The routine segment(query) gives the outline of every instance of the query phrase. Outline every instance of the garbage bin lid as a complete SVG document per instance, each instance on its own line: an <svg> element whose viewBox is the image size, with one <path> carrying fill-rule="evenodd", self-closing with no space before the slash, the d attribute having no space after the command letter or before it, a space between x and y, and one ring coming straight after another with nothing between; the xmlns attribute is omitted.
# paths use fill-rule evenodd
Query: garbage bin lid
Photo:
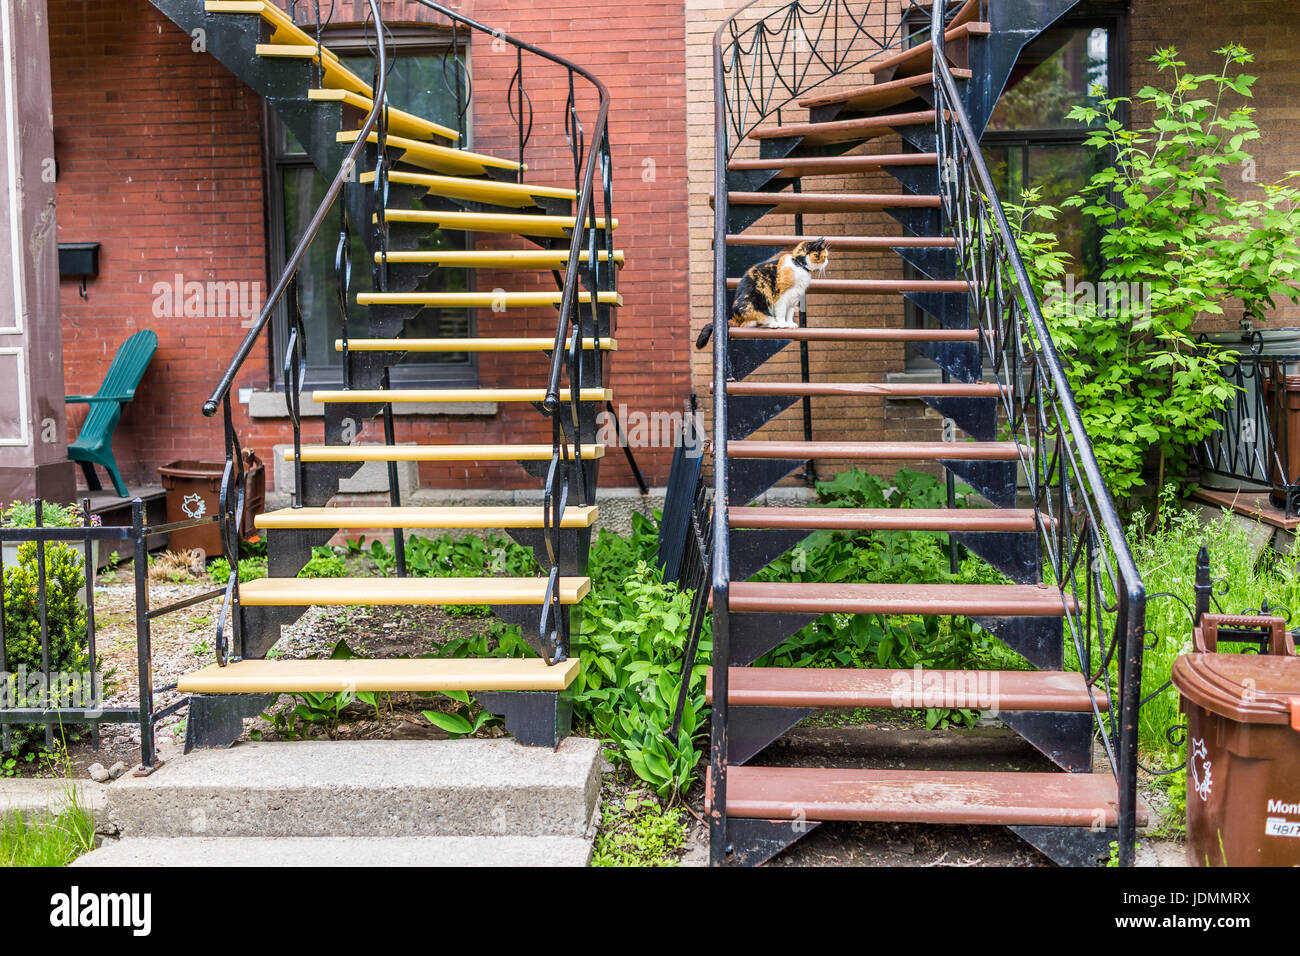
<svg viewBox="0 0 1300 956"><path fill-rule="evenodd" d="M1216 653L1195 653L1181 656L1175 660L1172 672L1173 683L1183 695L1199 707L1241 723L1289 724L1300 731L1300 657L1284 657L1271 655Z"/></svg>

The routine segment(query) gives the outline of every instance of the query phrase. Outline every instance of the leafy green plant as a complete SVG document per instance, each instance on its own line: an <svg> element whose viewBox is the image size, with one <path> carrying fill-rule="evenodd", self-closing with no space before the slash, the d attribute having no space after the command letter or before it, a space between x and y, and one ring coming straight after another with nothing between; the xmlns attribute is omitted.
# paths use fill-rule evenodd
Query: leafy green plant
<svg viewBox="0 0 1300 956"><path fill-rule="evenodd" d="M690 787L700 758L699 737L705 711L704 681L711 650L711 635L703 634L696 662L688 679L690 689L678 741L675 745L664 736L671 726L681 685L680 664L688 633L691 595L663 582L659 570L640 561L617 586L600 587L583 612L572 643L582 665L572 688L575 719L590 723L611 746L608 754L615 763L626 765L661 797L672 798Z"/></svg>
<svg viewBox="0 0 1300 956"><path fill-rule="evenodd" d="M7 688L12 707L78 707L93 698L98 662L90 662L86 636L86 614L81 593L85 583L84 556L81 550L63 543L47 543L44 549L45 607L49 670L59 678L47 687L43 683L35 698L28 699L29 686L15 676L20 669L31 676L43 671L45 658L41 645L40 600L40 561L36 542L25 542L18 545L16 561L5 563L3 580L5 619L5 647L8 672L14 675ZM22 755L43 746L44 725L10 725L14 755ZM0 523L12 527L34 527L35 506L16 501L0 513ZM78 511L44 503L42 510L44 524L78 528L83 521ZM81 727L69 728L65 732L80 732Z"/></svg>
<svg viewBox="0 0 1300 956"><path fill-rule="evenodd" d="M1195 445L1218 428L1213 416L1233 394L1221 371L1229 357L1194 340L1193 325L1199 316L1222 314L1227 303L1240 299L1248 313L1259 317L1280 297L1297 301L1300 291L1289 284L1300 276L1300 191L1287 184L1296 174L1241 195L1226 185L1225 173L1255 168L1246 146L1260 135L1248 104L1256 78L1243 71L1254 57L1235 43L1216 51L1224 60L1218 73L1189 73L1173 47L1158 50L1151 58L1167 84L1142 87L1135 101L1119 96L1072 109L1068 118L1094 127L1085 143L1109 157L1079 194L1064 200L1063 206L1078 207L1101 228L1102 280L1118 292L1099 304L1102 289L1083 299L1060 291L1071 262L1047 227L1059 211L1039 203L1040 194L1032 189L1008 209L1027 266L1044 305L1044 315L1060 353L1095 450L1113 493L1127 496L1144 486L1143 469L1150 450L1158 459L1157 490ZM1120 115L1130 104L1151 121L1138 129L1126 128Z"/></svg>
<svg viewBox="0 0 1300 956"><path fill-rule="evenodd" d="M606 801L602 804L600 831L596 838L591 865L601 867L661 867L678 865L677 858L685 841L686 827L685 812L680 808L662 808L657 801L640 799L635 795L631 795L622 802Z"/></svg>
<svg viewBox="0 0 1300 956"><path fill-rule="evenodd" d="M468 693L461 691L445 691L442 695L462 704L454 713L426 710L422 712L423 716L432 723L448 733L449 737L454 739L467 736L472 736L485 727L499 722L500 718L482 709L476 710Z"/></svg>
<svg viewBox="0 0 1300 956"><path fill-rule="evenodd" d="M239 583L266 577L268 573L268 565L266 557L241 557L239 564ZM217 557L211 561L208 567L209 576L215 584L224 585L230 577L230 565L224 557Z"/></svg>
<svg viewBox="0 0 1300 956"><path fill-rule="evenodd" d="M332 547L325 545L312 548L312 556L297 576L303 578L329 578L344 577L348 574L344 558L336 553Z"/></svg>

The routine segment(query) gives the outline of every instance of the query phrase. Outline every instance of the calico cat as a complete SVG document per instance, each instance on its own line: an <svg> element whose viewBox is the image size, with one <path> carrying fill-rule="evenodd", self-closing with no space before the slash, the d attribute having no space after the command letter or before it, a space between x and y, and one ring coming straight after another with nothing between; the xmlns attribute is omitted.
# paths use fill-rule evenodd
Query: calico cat
<svg viewBox="0 0 1300 956"><path fill-rule="evenodd" d="M729 324L734 327L794 328L798 325L795 314L813 276L824 273L829 259L829 242L823 238L802 241L790 251L781 253L751 267L741 279L734 298ZM712 336L713 324L708 323L697 338L696 347L703 348Z"/></svg>

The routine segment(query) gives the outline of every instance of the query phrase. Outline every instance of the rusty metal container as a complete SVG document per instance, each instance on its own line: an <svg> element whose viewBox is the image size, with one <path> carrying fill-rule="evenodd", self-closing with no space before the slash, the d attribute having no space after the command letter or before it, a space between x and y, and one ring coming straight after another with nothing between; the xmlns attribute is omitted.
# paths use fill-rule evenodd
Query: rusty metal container
<svg viewBox="0 0 1300 956"><path fill-rule="evenodd" d="M182 460L159 467L161 481L166 493L167 523L178 522L217 514L219 508L220 488L225 463ZM246 538L255 534L254 517L265 508L265 467L255 455L246 452L244 461L245 473L245 502L240 524L240 535ZM168 546L173 551L202 550L208 559L222 554L220 531L216 523L170 532Z"/></svg>
<svg viewBox="0 0 1300 956"><path fill-rule="evenodd" d="M1206 615L1194 633L1194 652L1177 658L1171 678L1182 695L1181 708L1187 718L1187 863L1194 866L1300 866L1300 661L1281 617ZM1218 653L1218 628L1268 627L1268 654Z"/></svg>
<svg viewBox="0 0 1300 956"><path fill-rule="evenodd" d="M1271 498L1276 506L1286 508L1289 497L1278 489L1279 485L1289 487L1300 485L1300 374L1288 374L1293 368L1272 364L1262 366L1265 372L1263 385L1271 432L1274 439L1273 453L1269 456L1270 480L1274 486Z"/></svg>

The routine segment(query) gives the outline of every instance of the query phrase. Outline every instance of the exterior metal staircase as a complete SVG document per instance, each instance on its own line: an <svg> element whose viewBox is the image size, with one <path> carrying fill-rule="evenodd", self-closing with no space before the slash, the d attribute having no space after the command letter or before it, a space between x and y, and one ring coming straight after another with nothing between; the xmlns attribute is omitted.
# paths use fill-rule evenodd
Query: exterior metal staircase
<svg viewBox="0 0 1300 956"><path fill-rule="evenodd" d="M388 106L386 85L397 51L376 0L368 0L367 42L375 63L374 77L362 80L323 40L324 23L302 25L269 0L153 0L154 5L191 36L203 36L206 49L266 101L330 185L261 312L203 409L224 419L227 462L221 492L223 547L232 569L217 627L217 663L180 681L179 690L192 692L188 746L227 745L273 693L290 691L385 690L473 690L523 743L554 745L569 727L563 695L577 671L568 654L570 616L589 588L586 565L602 446L596 442L596 413L607 401L621 252L613 247L607 90L583 68L427 0L416 1L439 17L451 42L442 70L456 88L459 129ZM540 658L523 661L328 661L294 664L265 660L281 631L310 605L487 605L520 626ZM282 361L293 436L294 506L256 519L268 540L269 578L239 583L238 515L242 513L244 472L230 395L281 306L288 312L288 343ZM343 387L315 390L309 397L325 406L323 436L308 440L302 414L307 331L298 298L300 266L333 208L343 211L334 264L342 323L332 346L342 357ZM518 462L543 485L535 507L409 508L400 501L398 461ZM407 577L403 535L413 529L502 528L534 551L541 576L436 579ZM394 406L404 402L532 403L550 422L550 442L531 431L514 443L490 444L463 423L446 442L395 443ZM394 387L389 371L410 353L440 351L534 355L531 375L510 388L438 389ZM397 578L297 579L316 547L343 529L393 529ZM496 103L478 90L473 104L512 133L502 155L469 149L470 86L459 46L470 35L508 51L516 68ZM541 334L432 339L407 337L408 322L426 307L481 308L533 316ZM387 464L390 501L385 507L327 507L342 481L376 460ZM519 278L518 288L483 292L424 292L425 280L439 269L502 269ZM545 70L546 89L567 82L568 98L550 115L535 114L527 84ZM430 250L435 229L492 236L492 249ZM538 174L573 187L528 183L529 146L542 133L569 148L546 146ZM364 239L369 269L351 261L353 233ZM364 309L369 333L351 338L348 318ZM382 424L382 443L354 437L371 421ZM553 274L556 290L547 292L541 280Z"/></svg>
<svg viewBox="0 0 1300 956"><path fill-rule="evenodd" d="M1024 45L1074 5L1073 0L969 0L959 3L827 2L760 11L746 5L715 36L715 260L712 496L697 495L697 523L713 532L699 578L712 608L713 662L707 693L714 709L707 794L713 864L761 864L825 820L1006 825L1062 864L1096 863L1117 843L1119 863L1131 864L1140 811L1136 804L1136 734L1145 596L1121 528L980 150L979 137ZM1056 773L806 768L750 764L751 759L812 713L831 708L915 708L921 696L897 692L915 686L928 706L989 709L1060 768ZM751 668L750 664L828 611L841 614L963 616L997 637L1039 670L984 672ZM1006 584L788 583L746 580L819 529L940 531L1010 579ZM759 507L750 503L781 480L821 459L859 463L924 462L972 486L991 508L954 511ZM813 278L798 329L727 328L732 291L747 268L806 238L825 235L834 250L861 250L911 265L916 279ZM814 441L809 401L812 396L918 397L951 423L945 434L903 441ZM839 342L844 356L865 345L908 343L940 366L941 382L899 384L819 378L808 344ZM837 315L818 301L826 295L893 296L931 317L929 328L863 327L850 305ZM901 226L901 235L865 235L815 223L821 213L863 214L885 209ZM899 181L899 193L830 192L816 178L883 170ZM801 382L748 381L765 363L792 345L803 350ZM755 439L760 427L803 402L804 441ZM765 216L794 214L794 232L766 227Z"/></svg>

